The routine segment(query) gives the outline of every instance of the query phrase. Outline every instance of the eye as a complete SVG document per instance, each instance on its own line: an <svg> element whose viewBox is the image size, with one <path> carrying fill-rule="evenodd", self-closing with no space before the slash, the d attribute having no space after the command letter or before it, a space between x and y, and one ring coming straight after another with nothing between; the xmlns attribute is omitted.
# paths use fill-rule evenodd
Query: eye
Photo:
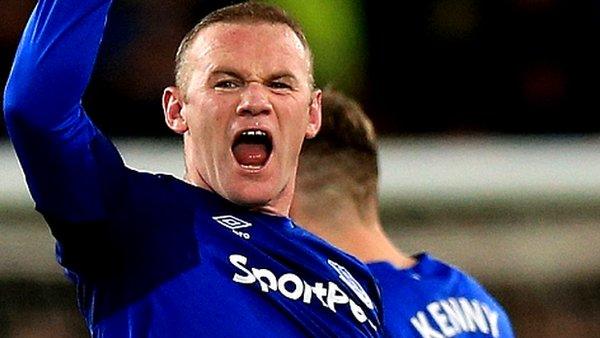
<svg viewBox="0 0 600 338"><path fill-rule="evenodd" d="M220 89L234 89L240 87L240 84L235 81L231 80L220 80L222 81L218 81L214 86L215 88Z"/></svg>
<svg viewBox="0 0 600 338"><path fill-rule="evenodd" d="M283 89L291 89L292 87L288 84L284 82L278 81L274 81L269 84L270 89L271 88L280 90Z"/></svg>

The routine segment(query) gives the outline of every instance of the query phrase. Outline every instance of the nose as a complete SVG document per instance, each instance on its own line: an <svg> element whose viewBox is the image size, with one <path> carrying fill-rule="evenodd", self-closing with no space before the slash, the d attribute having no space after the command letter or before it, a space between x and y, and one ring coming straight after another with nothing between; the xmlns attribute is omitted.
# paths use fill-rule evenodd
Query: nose
<svg viewBox="0 0 600 338"><path fill-rule="evenodd" d="M255 82L250 82L241 93L241 99L236 111L240 115L253 115L268 114L272 112L273 108L266 89L262 84Z"/></svg>

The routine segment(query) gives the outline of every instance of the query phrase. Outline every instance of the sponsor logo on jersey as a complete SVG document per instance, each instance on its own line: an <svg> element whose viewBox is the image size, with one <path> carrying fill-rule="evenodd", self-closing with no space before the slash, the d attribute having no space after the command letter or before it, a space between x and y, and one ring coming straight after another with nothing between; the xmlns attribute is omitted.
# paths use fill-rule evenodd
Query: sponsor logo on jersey
<svg viewBox="0 0 600 338"><path fill-rule="evenodd" d="M256 283L260 286L260 290L265 293L276 292L291 300L300 301L306 304L310 304L315 301L319 302L323 307L335 313L342 307L348 307L354 317L359 323L363 323L367 322L373 329L377 330L377 328L367 316L365 310L345 293L336 283L330 281L310 283L293 273L286 273L280 276L275 275L271 270L264 268L247 267L248 261L247 257L237 254L231 254L229 258L230 263L235 266L238 270L233 277L233 281L237 283L250 285ZM345 274L349 275L354 282L359 284L344 267ZM372 304L366 295L369 302L372 310ZM342 267L338 263L337 267Z"/></svg>
<svg viewBox="0 0 600 338"><path fill-rule="evenodd" d="M337 263L333 261L328 259L329 265L333 267L339 274L339 278L354 292L369 309L374 309L373 303L367 293L346 268Z"/></svg>

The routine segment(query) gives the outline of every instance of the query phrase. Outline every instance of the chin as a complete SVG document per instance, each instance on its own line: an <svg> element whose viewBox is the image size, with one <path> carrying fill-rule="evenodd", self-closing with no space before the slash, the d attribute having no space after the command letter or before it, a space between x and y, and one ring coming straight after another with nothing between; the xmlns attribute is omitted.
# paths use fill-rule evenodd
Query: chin
<svg viewBox="0 0 600 338"><path fill-rule="evenodd" d="M229 194L228 199L236 204L251 207L258 207L265 206L271 202L272 200L276 198L277 193L271 189L268 190L263 187L248 187L248 188L236 191L236 192Z"/></svg>

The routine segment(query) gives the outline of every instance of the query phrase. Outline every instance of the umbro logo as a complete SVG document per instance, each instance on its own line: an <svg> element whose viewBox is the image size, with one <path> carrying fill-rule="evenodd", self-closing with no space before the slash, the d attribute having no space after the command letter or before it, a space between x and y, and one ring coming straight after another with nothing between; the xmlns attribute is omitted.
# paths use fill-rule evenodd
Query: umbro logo
<svg viewBox="0 0 600 338"><path fill-rule="evenodd" d="M243 220L231 215L224 215L220 216L215 216L211 218L221 225L233 231L233 233L245 239L250 239L250 234L245 232L239 231L239 229L246 228L252 226L252 223Z"/></svg>
<svg viewBox="0 0 600 338"><path fill-rule="evenodd" d="M242 228L248 227L252 226L252 223L243 220L233 216L229 215L225 215L221 216L217 216L211 217L220 224L230 229L235 230Z"/></svg>

